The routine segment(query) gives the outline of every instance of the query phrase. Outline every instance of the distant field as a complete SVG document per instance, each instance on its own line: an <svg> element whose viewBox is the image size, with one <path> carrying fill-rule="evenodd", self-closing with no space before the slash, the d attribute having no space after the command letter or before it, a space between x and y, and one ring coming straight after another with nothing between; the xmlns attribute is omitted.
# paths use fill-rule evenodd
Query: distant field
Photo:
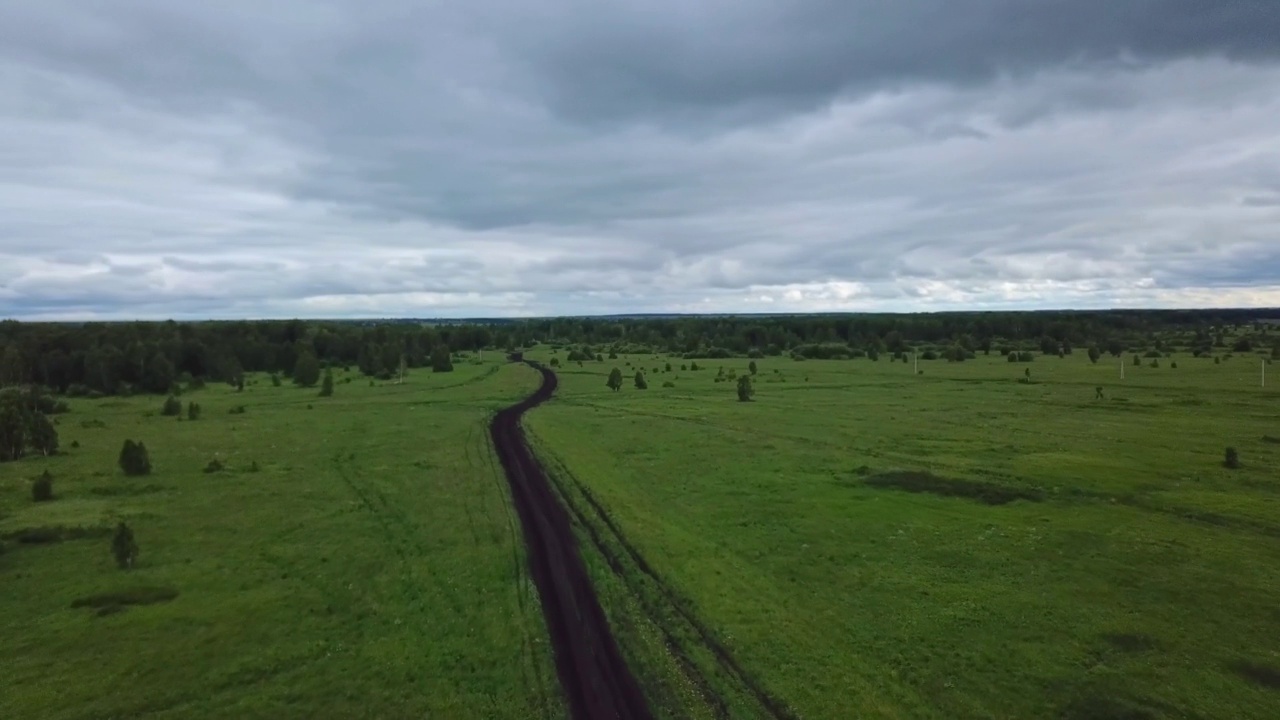
<svg viewBox="0 0 1280 720"><path fill-rule="evenodd" d="M463 362L450 374L415 371L401 387L340 373L332 399L255 376L242 394L222 384L186 394L204 407L202 419L177 421L159 414L162 397L71 400L72 412L58 416L64 456L0 464L0 588L0 718L83 718L547 718L564 716L537 598L524 573L519 527L486 435L487 415L536 388L537 374L523 366ZM140 567L128 573L114 568L107 533L119 518L132 524L140 549ZM115 462L125 438L145 441L156 469L150 477L124 478ZM93 607L71 607L75 601L121 591L158 602L100 616ZM89 536L50 544L22 544L13 536L42 527ZM56 501L33 504L28 481L46 468L55 476ZM227 469L207 474L201 470L217 456Z"/></svg>
<svg viewBox="0 0 1280 720"><path fill-rule="evenodd" d="M718 370L747 373L747 360L700 361L700 372L679 369L687 360L639 356L562 366L560 395L527 418L526 426L578 515L600 592L620 640L664 717L769 716L820 718L1276 718L1280 708L1280 364L1272 388L1259 389L1259 360L1241 355L1220 365L1188 355L1159 359L1160 368L1128 366L1123 382L1113 357L1094 365L1081 353L1014 364L997 355L961 363L921 362L922 376L905 363L760 359L754 403L737 402L734 381L713 382ZM623 370L624 388L614 394L604 382L614 365ZM1224 447L1237 447L1243 468L1223 468ZM635 368L645 367L649 390L633 388Z"/></svg>

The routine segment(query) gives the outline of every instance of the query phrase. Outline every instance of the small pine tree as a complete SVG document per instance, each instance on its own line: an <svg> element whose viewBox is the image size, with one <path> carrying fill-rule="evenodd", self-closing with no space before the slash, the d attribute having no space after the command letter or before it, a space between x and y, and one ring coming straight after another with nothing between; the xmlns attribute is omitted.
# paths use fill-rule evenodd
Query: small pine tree
<svg viewBox="0 0 1280 720"><path fill-rule="evenodd" d="M647 389L647 383L643 373L639 370L637 370L634 377L634 383L636 388L642 390Z"/></svg>
<svg viewBox="0 0 1280 720"><path fill-rule="evenodd" d="M142 442L137 442L127 439L124 443L118 459L118 463L124 473L129 476L140 476L150 474L152 468L150 463L148 451Z"/></svg>
<svg viewBox="0 0 1280 720"><path fill-rule="evenodd" d="M1140 356L1135 354L1133 357L1132 365L1136 366L1141 366L1141 360Z"/></svg>
<svg viewBox="0 0 1280 720"><path fill-rule="evenodd" d="M192 401L188 403L187 414L187 419L193 421L199 419L202 409L198 403Z"/></svg>
<svg viewBox="0 0 1280 720"><path fill-rule="evenodd" d="M182 411L182 405L180 400L176 396L170 395L165 401L162 407L162 416L179 416Z"/></svg>
<svg viewBox="0 0 1280 720"><path fill-rule="evenodd" d="M751 375L756 375L758 371L758 367L756 362L753 360L749 362L748 370Z"/></svg>
<svg viewBox="0 0 1280 720"><path fill-rule="evenodd" d="M53 476L46 470L32 482L32 498L34 502L46 502L54 499L53 492Z"/></svg>
<svg viewBox="0 0 1280 720"><path fill-rule="evenodd" d="M322 385L319 395L321 397L332 397L334 390L334 380L331 368L326 368L323 378Z"/></svg>
<svg viewBox="0 0 1280 720"><path fill-rule="evenodd" d="M737 383L737 393L739 401L744 402L750 401L754 394L754 389L752 384L750 375L743 375L738 378Z"/></svg>
<svg viewBox="0 0 1280 720"><path fill-rule="evenodd" d="M1096 364L1100 358L1101 352L1097 345L1091 345L1088 350L1088 355L1090 362Z"/></svg>
<svg viewBox="0 0 1280 720"><path fill-rule="evenodd" d="M1226 447L1224 455L1224 466L1230 469L1238 469L1240 465L1239 455L1235 447Z"/></svg>
<svg viewBox="0 0 1280 720"><path fill-rule="evenodd" d="M668 362L664 364L664 369L667 373L672 371L672 367L671 363Z"/></svg>
<svg viewBox="0 0 1280 720"><path fill-rule="evenodd" d="M690 363L689 369L692 371L696 371L700 370L700 368L696 362L697 361Z"/></svg>
<svg viewBox="0 0 1280 720"><path fill-rule="evenodd" d="M606 384L610 389L616 392L621 388L623 381L621 370L614 366L609 375Z"/></svg>
<svg viewBox="0 0 1280 720"><path fill-rule="evenodd" d="M278 373L271 373L270 377L272 385L275 387L281 387L282 383L281 379Z"/></svg>
<svg viewBox="0 0 1280 720"><path fill-rule="evenodd" d="M119 568L125 570L133 568L136 563L139 550L132 530L125 522L119 521L112 542L112 553Z"/></svg>

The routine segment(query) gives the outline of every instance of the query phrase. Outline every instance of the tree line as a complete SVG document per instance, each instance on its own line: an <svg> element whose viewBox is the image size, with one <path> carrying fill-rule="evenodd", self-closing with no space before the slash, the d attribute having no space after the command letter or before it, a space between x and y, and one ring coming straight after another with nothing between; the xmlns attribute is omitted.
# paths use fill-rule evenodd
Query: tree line
<svg viewBox="0 0 1280 720"><path fill-rule="evenodd" d="M389 378L407 369L447 363L451 352L497 348L513 352L542 342L580 348L585 358L608 352L661 352L689 358L782 355L816 358L899 356L910 350L936 351L939 355L1016 350L1060 353L1089 348L1113 354L1168 345L1212 353L1214 348L1269 350L1276 346L1269 330L1277 310L1144 310L744 316L664 316L457 321L434 323L395 321L256 321L73 323L0 322L0 387L38 385L65 394L169 393L177 382L194 380L240 383L245 372L268 372L291 377L302 364L308 385L318 380L323 366L355 366L367 376Z"/></svg>

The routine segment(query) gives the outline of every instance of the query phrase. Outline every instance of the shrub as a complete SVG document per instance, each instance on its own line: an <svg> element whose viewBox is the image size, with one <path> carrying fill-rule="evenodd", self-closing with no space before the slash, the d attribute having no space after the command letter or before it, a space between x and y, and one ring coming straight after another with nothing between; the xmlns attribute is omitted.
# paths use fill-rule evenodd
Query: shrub
<svg viewBox="0 0 1280 720"><path fill-rule="evenodd" d="M1221 363L1221 359L1215 355L1214 360L1214 364L1217 365Z"/></svg>
<svg viewBox="0 0 1280 720"><path fill-rule="evenodd" d="M127 570L133 568L136 563L139 550L132 529L123 521L119 521L112 540L112 553L119 568Z"/></svg>
<svg viewBox="0 0 1280 720"><path fill-rule="evenodd" d="M749 375L743 375L737 379L737 394L739 401L744 402L750 401L754 394L754 389Z"/></svg>
<svg viewBox="0 0 1280 720"><path fill-rule="evenodd" d="M662 382L662 387L665 388L673 388L675 387L675 383L669 380Z"/></svg>
<svg viewBox="0 0 1280 720"><path fill-rule="evenodd" d="M1010 363L1016 363L1018 360L1017 353L1009 353L1007 356L1007 361Z"/></svg>
<svg viewBox="0 0 1280 720"><path fill-rule="evenodd" d="M245 414L246 410L245 405L232 406L234 407L229 408L228 413L235 415Z"/></svg>
<svg viewBox="0 0 1280 720"><path fill-rule="evenodd" d="M161 414L164 416L179 416L182 411L182 406L181 401L177 399L178 398L170 394L163 404Z"/></svg>
<svg viewBox="0 0 1280 720"><path fill-rule="evenodd" d="M78 440L73 440L70 445L70 447L74 449L78 449L80 446L80 442L79 444Z"/></svg>
<svg viewBox="0 0 1280 720"><path fill-rule="evenodd" d="M193 401L188 403L187 414L188 420L198 420L202 409L200 405Z"/></svg>
<svg viewBox="0 0 1280 720"><path fill-rule="evenodd" d="M748 366L749 373L752 375L756 375L758 372L758 367L755 361L753 359Z"/></svg>
<svg viewBox="0 0 1280 720"><path fill-rule="evenodd" d="M1132 359L1132 363L1135 367L1137 366L1141 366L1141 357L1135 354Z"/></svg>
<svg viewBox="0 0 1280 720"><path fill-rule="evenodd" d="M560 365L559 359L556 357L554 357L550 360L549 365L551 367L559 367Z"/></svg>
<svg viewBox="0 0 1280 720"><path fill-rule="evenodd" d="M1176 361L1172 361L1174 362L1171 362L1170 367L1172 369L1177 369L1178 366Z"/></svg>
<svg viewBox="0 0 1280 720"><path fill-rule="evenodd" d="M637 389L643 390L647 389L647 382L642 372L637 370L634 377L634 384Z"/></svg>
<svg viewBox="0 0 1280 720"><path fill-rule="evenodd" d="M1237 469L1241 466L1237 450L1233 447L1226 447L1224 454L1224 466L1230 469Z"/></svg>
<svg viewBox="0 0 1280 720"><path fill-rule="evenodd" d="M601 354L597 353L595 357L596 361L599 362L603 362L605 357Z"/></svg>
<svg viewBox="0 0 1280 720"><path fill-rule="evenodd" d="M141 476L150 474L152 469L147 449L143 443L125 439L118 459L118 463L123 472L128 476Z"/></svg>
<svg viewBox="0 0 1280 720"><path fill-rule="evenodd" d="M1029 351L1023 351L1018 354L1018 358L1020 362L1030 362L1034 361L1034 354Z"/></svg>
<svg viewBox="0 0 1280 720"><path fill-rule="evenodd" d="M210 474L220 472L225 469L225 465L219 458L212 458L203 469L203 473Z"/></svg>
<svg viewBox="0 0 1280 720"><path fill-rule="evenodd" d="M664 364L664 369L667 373L672 371L672 364L668 362ZM755 363L752 361L751 366L754 372Z"/></svg>
<svg viewBox="0 0 1280 720"><path fill-rule="evenodd" d="M1159 363L1158 359L1153 358L1150 363L1150 367L1153 368L1157 368L1159 367Z"/></svg>
<svg viewBox="0 0 1280 720"><path fill-rule="evenodd" d="M42 474L35 479L32 484L32 498L34 502L44 502L53 500L53 477L46 469Z"/></svg>
<svg viewBox="0 0 1280 720"><path fill-rule="evenodd" d="M1088 349L1088 357L1091 363L1096 364L1101 356L1101 349L1096 345L1091 345Z"/></svg>
<svg viewBox="0 0 1280 720"><path fill-rule="evenodd" d="M612 351L608 354L608 358L611 360L616 360L618 357L616 352Z"/></svg>
<svg viewBox="0 0 1280 720"><path fill-rule="evenodd" d="M692 362L688 368L692 371L698 371L700 368L696 362Z"/></svg>
<svg viewBox="0 0 1280 720"><path fill-rule="evenodd" d="M271 373L270 377L272 385L275 387L281 387L282 383L281 379L278 373Z"/></svg>
<svg viewBox="0 0 1280 720"><path fill-rule="evenodd" d="M324 373L322 382L322 386L318 396L325 397L329 397L333 395L334 389L334 380L331 368L327 368Z"/></svg>
<svg viewBox="0 0 1280 720"><path fill-rule="evenodd" d="M685 364L681 364L680 366L680 370L683 371L687 371L689 367Z"/></svg>
<svg viewBox="0 0 1280 720"><path fill-rule="evenodd" d="M255 473L259 472L260 468L259 464L256 460L252 461L248 469L248 472Z"/></svg>

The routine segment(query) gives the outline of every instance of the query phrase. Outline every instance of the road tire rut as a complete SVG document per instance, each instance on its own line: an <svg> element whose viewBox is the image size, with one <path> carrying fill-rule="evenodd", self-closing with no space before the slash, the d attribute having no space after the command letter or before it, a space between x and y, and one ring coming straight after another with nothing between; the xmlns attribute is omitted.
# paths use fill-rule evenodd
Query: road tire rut
<svg viewBox="0 0 1280 720"><path fill-rule="evenodd" d="M615 718L622 720L653 720L640 685L631 673L614 638L574 538L571 520L530 448L520 425L522 414L552 397L558 383L555 373L533 362L527 363L542 374L542 385L528 398L497 413L489 426L494 447L508 480L525 539L530 572L539 595L553 649L556 668L573 719L592 720Z"/></svg>

